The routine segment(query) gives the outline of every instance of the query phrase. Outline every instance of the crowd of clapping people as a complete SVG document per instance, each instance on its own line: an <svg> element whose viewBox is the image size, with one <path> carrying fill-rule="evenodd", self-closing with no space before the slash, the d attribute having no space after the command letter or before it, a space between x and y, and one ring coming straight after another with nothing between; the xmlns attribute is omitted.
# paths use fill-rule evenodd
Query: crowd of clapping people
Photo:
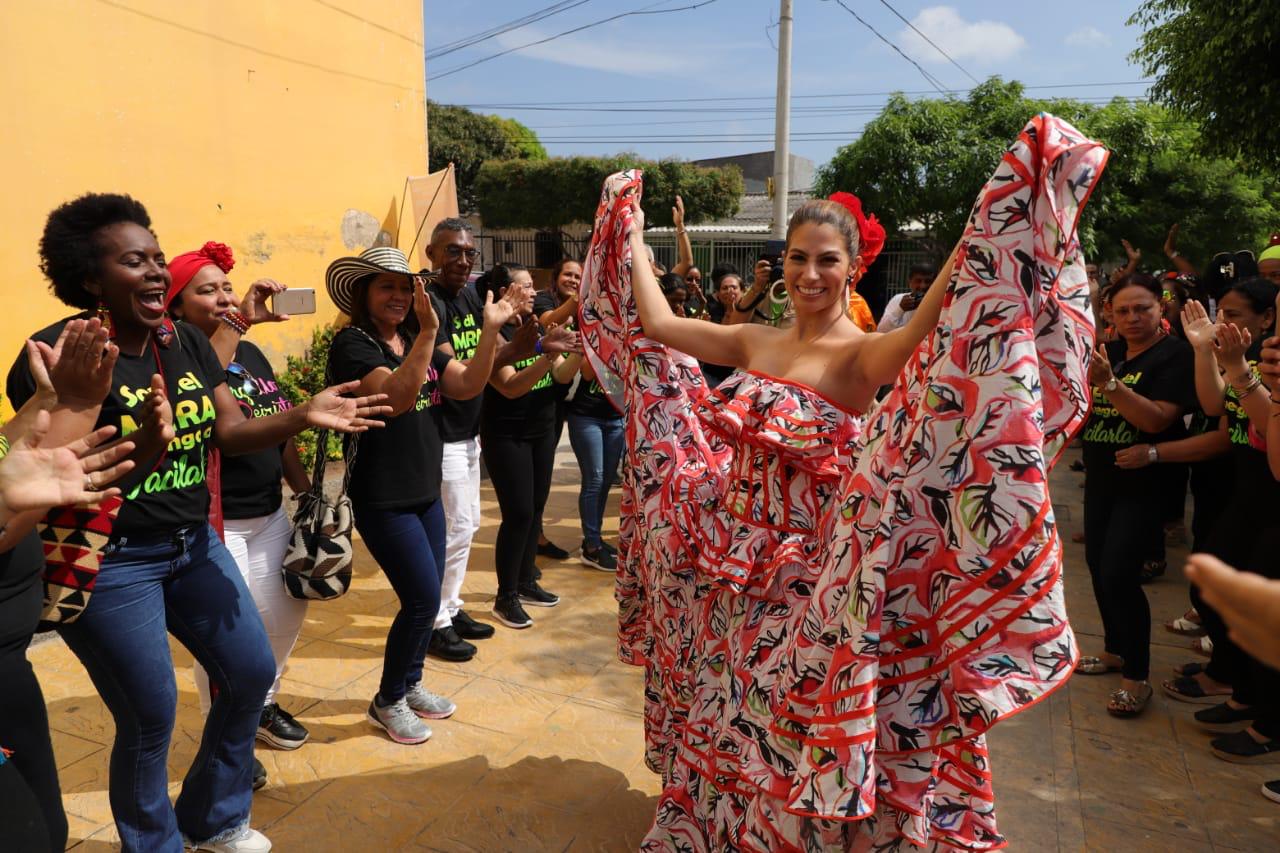
<svg viewBox="0 0 1280 853"><path fill-rule="evenodd" d="M128 196L90 193L51 212L40 243L41 268L57 298L79 312L34 334L8 374L7 393L18 414L2 427L0 469L0 848L62 850L67 832L43 697L25 651L38 628L54 628L84 666L115 722L108 794L122 845L128 851L266 851L271 842L249 826L251 792L266 783L266 771L253 755L255 740L282 750L303 747L310 733L274 699L303 622L308 595L291 595L281 574L293 533L283 485L306 502L317 471L304 467L293 437L309 427L344 435L344 488L355 527L401 604L387 635L379 689L368 706L368 721L400 744L423 744L432 734L424 720L450 717L456 706L423 683L425 656L465 662L495 629L462 610L461 591L473 536L479 528L482 455L502 511L495 551L495 620L515 630L534 625L525 607L554 607L560 599L540 585L535 556L570 557L541 532L556 447L566 423L581 470L582 561L612 572L616 550L602 538L604 508L623 448L621 417L608 403L573 331L580 263L568 259L556 267L552 289L536 295L529 271L511 263L473 278L477 252L469 224L453 218L437 225L427 251L435 271L416 274L401 251L383 246L330 264L325 287L344 318L328 353L325 390L298 404L288 398L263 352L244 336L256 324L288 320L274 306L285 285L263 278L237 294L229 278L234 253L216 241L170 258L161 249L144 206ZM166 765L178 698L167 634L191 651L206 726L176 802L170 803Z"/></svg>
<svg viewBox="0 0 1280 853"><path fill-rule="evenodd" d="M1092 411L1082 433L1085 506L1082 540L1104 631L1103 649L1082 658L1076 673L1090 675L1119 674L1119 686L1110 695L1106 710L1117 717L1135 717L1146 709L1153 695L1150 652L1152 615L1143 587L1166 572L1165 543L1181 538L1188 489L1193 503L1189 543L1198 560L1231 565L1265 579L1279 579L1280 513L1280 380L1280 338L1275 337L1280 290L1280 237L1256 256L1249 251L1219 253L1201 270L1177 250L1175 225L1165 246L1168 270L1143 269L1140 253L1125 243L1129 261L1102 282L1096 265L1088 266L1099 335L1088 378L1093 386ZM1199 726L1220 734L1208 744L1214 755L1228 762L1266 763L1280 761L1280 674L1261 651L1243 647L1198 582L1193 582L1187 612L1168 615L1167 630L1190 637L1198 658L1179 664L1158 679L1162 691L1173 700L1201 706L1193 715ZM1280 803L1280 782L1270 782L1262 792Z"/></svg>
<svg viewBox="0 0 1280 853"><path fill-rule="evenodd" d="M86 195L51 212L40 245L41 265L55 296L79 313L34 333L8 374L7 393L18 414L0 430L0 745L0 837L18 849L62 849L67 834L43 699L25 651L42 618L49 620L87 671L116 723L108 793L121 841L127 851L266 851L271 843L248 825L252 791L266 781L254 741L287 750L304 746L308 730L275 701L280 679L303 624L308 602L288 594L280 574L292 528L284 489L305 496L314 486L293 439L309 427L342 433L354 527L399 599L367 719L399 744L422 744L456 706L424 683L425 656L464 663L496 629L464 611L461 591L479 518L482 462L499 503L493 618L512 630L535 624L527 609L555 607L560 598L542 586L536 557L569 558L541 529L558 445L566 426L579 471L580 562L608 573L617 568L617 549L602 536L606 503L624 454L624 426L574 331L583 264L564 258L539 292L528 269L505 263L475 277L478 253L469 224L454 218L436 225L427 250L433 269L414 272L400 250L382 246L330 264L325 288L346 321L331 342L326 390L294 406L262 351L245 337L254 325L288 320L270 306L285 285L263 278L238 294L227 275L235 265L231 250L215 241L167 259L142 204L124 195ZM1084 431L1085 553L1105 631L1105 648L1081 660L1078 673L1121 676L1107 710L1136 717L1149 703L1151 613L1141 584L1164 571L1166 532L1180 523L1188 487L1194 503L1192 548L1262 577L1280 577L1274 556L1280 543L1280 404L1269 397L1280 378L1280 340L1275 339L1280 247L1216 258L1200 273L1172 247L1169 273L1143 272L1138 253L1102 287L1091 264L1100 341L1090 371L1094 406ZM1193 586L1189 610L1169 621L1170 630L1193 635L1209 660L1182 664L1161 687L1175 699L1204 705L1196 720L1225 732L1211 747L1229 761L1280 760L1280 674L1231 634L1222 612ZM717 324L787 324L788 306L773 260L761 259L749 279L730 265L712 269L706 285L693 257L678 201L675 218L680 260L669 272L648 258L671 311ZM192 651L205 724L200 747L175 803L170 804L166 766L178 695L167 634ZM102 539L100 567L91 591L75 588L74 559L67 559L60 601L47 602L49 538L35 527L53 507L80 506L63 533ZM863 331L893 331L907 323L938 271L921 264L878 318L851 287L848 314ZM731 370L707 364L709 381L722 381Z"/></svg>

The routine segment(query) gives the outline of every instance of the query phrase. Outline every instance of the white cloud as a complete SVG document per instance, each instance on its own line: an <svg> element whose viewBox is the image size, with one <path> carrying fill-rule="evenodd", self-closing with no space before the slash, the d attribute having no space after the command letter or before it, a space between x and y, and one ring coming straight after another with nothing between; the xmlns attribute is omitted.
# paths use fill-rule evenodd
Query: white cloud
<svg viewBox="0 0 1280 853"><path fill-rule="evenodd" d="M557 64L640 77L647 77L664 74L687 74L702 67L689 56L678 51L665 51L660 54L652 54L653 64L634 60L635 48L621 41L616 42L598 36L568 36L522 49L507 55L504 59L519 57L541 60ZM503 34L496 39L502 49L516 48L548 36L531 28L524 28L518 31Z"/></svg>
<svg viewBox="0 0 1280 853"><path fill-rule="evenodd" d="M1027 41L1008 25L997 21L965 21L954 7L947 6L935 6L922 9L911 22L956 61L970 60L985 63L998 62L1013 57L1027 46ZM934 63L946 63L947 59L918 34L909 28L904 28L898 34L898 40L906 52L919 61Z"/></svg>
<svg viewBox="0 0 1280 853"><path fill-rule="evenodd" d="M1086 26L1072 32L1065 37L1064 42L1069 46L1082 48L1109 47L1112 43L1109 36L1092 26Z"/></svg>

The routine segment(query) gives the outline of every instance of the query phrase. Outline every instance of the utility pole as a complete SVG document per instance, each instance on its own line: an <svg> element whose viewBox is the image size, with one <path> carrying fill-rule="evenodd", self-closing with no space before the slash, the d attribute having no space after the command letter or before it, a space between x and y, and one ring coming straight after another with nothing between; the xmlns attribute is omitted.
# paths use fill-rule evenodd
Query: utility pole
<svg viewBox="0 0 1280 853"><path fill-rule="evenodd" d="M775 132L772 228L772 236L776 239L783 239L786 233L789 190L789 132L791 73L792 0L780 0L778 47L777 89L775 109Z"/></svg>

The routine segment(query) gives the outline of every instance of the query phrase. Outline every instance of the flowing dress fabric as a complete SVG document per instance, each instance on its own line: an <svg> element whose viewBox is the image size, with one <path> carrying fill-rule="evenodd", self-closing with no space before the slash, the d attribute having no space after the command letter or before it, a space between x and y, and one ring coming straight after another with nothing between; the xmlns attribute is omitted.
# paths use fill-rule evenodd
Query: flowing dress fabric
<svg viewBox="0 0 1280 853"><path fill-rule="evenodd" d="M1078 655L1062 601L1061 550L1048 493L1047 473L1087 412L1086 363L1094 340L1086 277L1076 238L1077 219L1106 162L1107 151L1053 116L1030 121L977 197L937 328L921 345L857 443L858 420L805 387L742 373L717 396L706 389L692 361L643 339L630 298L627 246L630 207L615 202L638 187L635 173L609 179L583 284L583 330L590 355L610 376L628 415L629 465L618 585L621 657L646 666L646 756L665 784L645 850L884 850L919 846L979 850L1001 847L983 733L997 721L1027 708L1067 680Z"/></svg>

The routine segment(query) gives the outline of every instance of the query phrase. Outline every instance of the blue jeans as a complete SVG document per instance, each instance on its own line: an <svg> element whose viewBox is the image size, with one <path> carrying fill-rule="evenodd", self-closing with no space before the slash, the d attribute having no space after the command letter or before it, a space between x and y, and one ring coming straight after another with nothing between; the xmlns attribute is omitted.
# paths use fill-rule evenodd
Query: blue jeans
<svg viewBox="0 0 1280 853"><path fill-rule="evenodd" d="M568 419L570 442L580 468L581 481L579 497L579 510L584 539L584 547L593 549L602 545L601 529L608 498L625 445L624 418L599 419L570 413Z"/></svg>
<svg viewBox="0 0 1280 853"><path fill-rule="evenodd" d="M401 604L387 637L379 693L384 704L402 699L409 688L421 681L424 660L440 603L440 592L445 562L446 522L442 503L438 500L425 506L408 509L384 510L355 507L355 524L368 549L392 585Z"/></svg>
<svg viewBox="0 0 1280 853"><path fill-rule="evenodd" d="M196 842L226 840L248 825L252 793L253 747L265 695L275 678L275 664L263 624L234 560L208 524L153 538L122 538L109 544L88 607L75 622L58 628L62 638L85 667L113 717L116 731L110 762L109 799L124 851L182 853L184 836ZM177 694L173 663L166 633L171 633L203 665L217 688L198 750L173 807L168 798L166 763L175 717Z"/></svg>

